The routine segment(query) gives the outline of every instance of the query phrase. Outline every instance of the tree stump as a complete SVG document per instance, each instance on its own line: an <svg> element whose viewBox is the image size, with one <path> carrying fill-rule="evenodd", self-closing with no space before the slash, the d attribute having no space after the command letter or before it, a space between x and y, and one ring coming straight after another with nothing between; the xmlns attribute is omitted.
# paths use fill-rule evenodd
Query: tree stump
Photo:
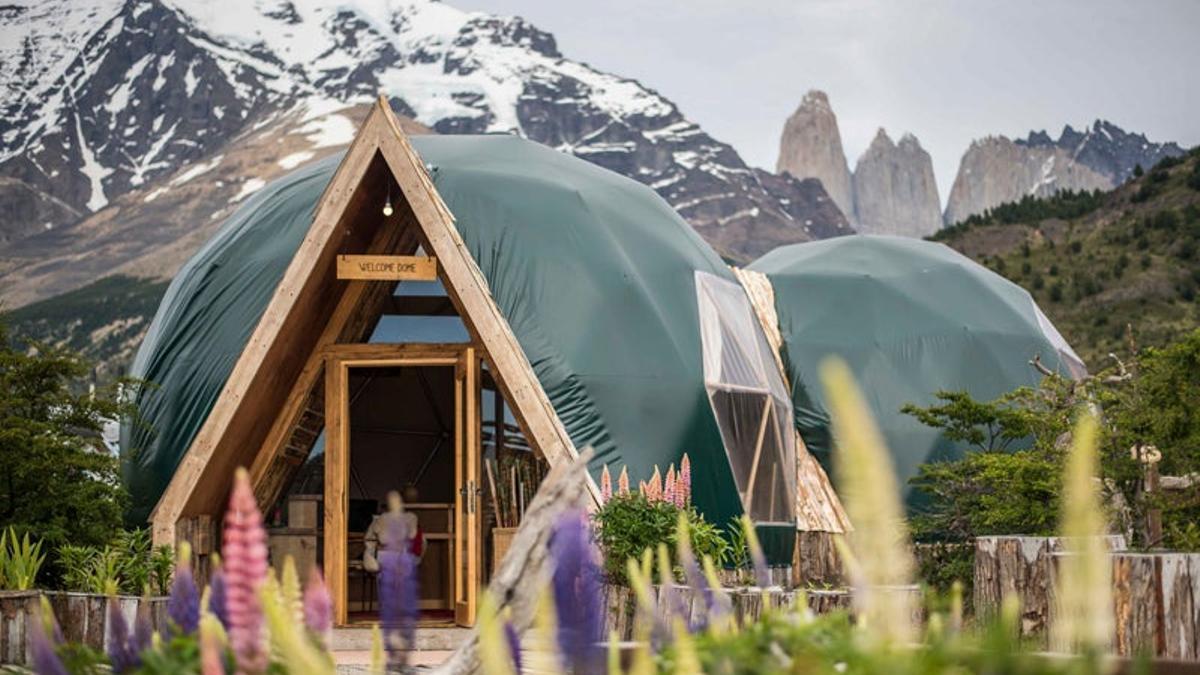
<svg viewBox="0 0 1200 675"><path fill-rule="evenodd" d="M1115 552L1111 556L1112 570L1114 625L1113 648L1118 656L1131 657L1144 653L1159 658L1177 660L1200 660L1200 553L1152 552ZM1055 554L1053 566L1056 573L1063 554ZM1055 573L1051 579L1052 594L1057 581ZM1064 645L1051 645L1061 650Z"/></svg>
<svg viewBox="0 0 1200 675"><path fill-rule="evenodd" d="M843 570L833 542L836 535L830 532L810 531L798 531L792 569L791 585L795 588L802 588L812 586L839 586L844 583Z"/></svg>
<svg viewBox="0 0 1200 675"><path fill-rule="evenodd" d="M821 615L840 611L851 612L853 608L853 593L848 589L821 589L805 591L807 605L814 614Z"/></svg>
<svg viewBox="0 0 1200 675"><path fill-rule="evenodd" d="M1051 571L1051 556L1063 549L1059 537L1023 536L985 536L976 538L974 570L974 604L976 615L981 617L996 614L1004 597L1011 594L1021 600L1021 635L1026 636L1044 635L1047 624L1047 614L1049 610L1049 587ZM1126 546L1123 535L1107 536L1109 550L1124 550Z"/></svg>

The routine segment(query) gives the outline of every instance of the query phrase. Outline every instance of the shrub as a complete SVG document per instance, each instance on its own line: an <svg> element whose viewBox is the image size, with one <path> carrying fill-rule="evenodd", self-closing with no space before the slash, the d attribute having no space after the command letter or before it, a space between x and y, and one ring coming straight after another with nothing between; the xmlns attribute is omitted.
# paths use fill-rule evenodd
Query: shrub
<svg viewBox="0 0 1200 675"><path fill-rule="evenodd" d="M913 518L913 535L944 537L952 541L965 541L975 536L991 534L1014 534L1045 535L1053 532L1057 516L1057 506L1061 488L1059 480L1060 467L1056 459L1034 449L1014 452L970 452L962 460L922 464L910 484L930 499Z"/></svg>
<svg viewBox="0 0 1200 675"><path fill-rule="evenodd" d="M664 544L672 551L676 549L679 514L683 513L688 520L692 546L697 556L709 556L718 566L732 562L733 548L717 526L709 523L692 507L681 508L669 502L650 499L639 493L615 495L593 515L597 540L604 555L604 572L613 583L627 583L626 564L627 559L640 559L644 550L656 550L659 544Z"/></svg>
<svg viewBox="0 0 1200 675"><path fill-rule="evenodd" d="M97 593L118 592L135 595L147 592L162 595L169 589L174 556L171 547L166 545L154 549L147 529L120 532L112 543L102 547L73 545L64 545L57 550L63 573L63 583L67 590Z"/></svg>
<svg viewBox="0 0 1200 675"><path fill-rule="evenodd" d="M45 560L45 555L42 551L42 540L31 543L30 536L26 532L23 538L19 538L15 530L11 528L0 533L0 590L27 590L33 587L35 580Z"/></svg>

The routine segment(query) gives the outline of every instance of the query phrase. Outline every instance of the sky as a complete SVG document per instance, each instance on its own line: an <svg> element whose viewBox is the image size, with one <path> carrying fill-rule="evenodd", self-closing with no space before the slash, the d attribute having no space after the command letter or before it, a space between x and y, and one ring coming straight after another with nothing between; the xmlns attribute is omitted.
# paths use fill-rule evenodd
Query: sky
<svg viewBox="0 0 1200 675"><path fill-rule="evenodd" d="M1080 128L1101 117L1157 141L1175 140L1186 147L1200 144L1200 0L723 0L446 0L458 8L521 16L554 35L564 56L638 81L666 96L711 135L734 146L749 164L773 170L783 123L809 88L826 90L837 116L850 169L881 126L896 140L905 132L913 133L932 157L943 205L970 140L989 135L1025 136L1030 130L1048 130L1055 138L1066 123Z"/></svg>

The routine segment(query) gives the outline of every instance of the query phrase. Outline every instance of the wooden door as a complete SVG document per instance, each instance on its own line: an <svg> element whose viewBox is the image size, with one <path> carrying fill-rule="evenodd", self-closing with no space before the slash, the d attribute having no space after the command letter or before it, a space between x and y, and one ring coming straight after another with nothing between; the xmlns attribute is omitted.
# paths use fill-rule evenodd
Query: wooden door
<svg viewBox="0 0 1200 675"><path fill-rule="evenodd" d="M481 490L480 477L481 451L479 403L481 399L479 371L479 361L473 348L466 348L456 368L455 391L456 400L455 431L456 446L455 461L456 491L455 516L455 570L454 577L455 599L455 623L470 628L475 622L481 573Z"/></svg>

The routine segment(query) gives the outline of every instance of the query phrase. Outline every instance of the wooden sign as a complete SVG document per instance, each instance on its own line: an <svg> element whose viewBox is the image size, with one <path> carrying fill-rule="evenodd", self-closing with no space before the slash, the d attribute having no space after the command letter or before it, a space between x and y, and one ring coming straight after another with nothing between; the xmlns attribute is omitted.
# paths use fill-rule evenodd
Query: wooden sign
<svg viewBox="0 0 1200 675"><path fill-rule="evenodd" d="M364 280L431 281L437 279L437 262L435 257L375 255L339 255L337 259L337 278L344 280Z"/></svg>

